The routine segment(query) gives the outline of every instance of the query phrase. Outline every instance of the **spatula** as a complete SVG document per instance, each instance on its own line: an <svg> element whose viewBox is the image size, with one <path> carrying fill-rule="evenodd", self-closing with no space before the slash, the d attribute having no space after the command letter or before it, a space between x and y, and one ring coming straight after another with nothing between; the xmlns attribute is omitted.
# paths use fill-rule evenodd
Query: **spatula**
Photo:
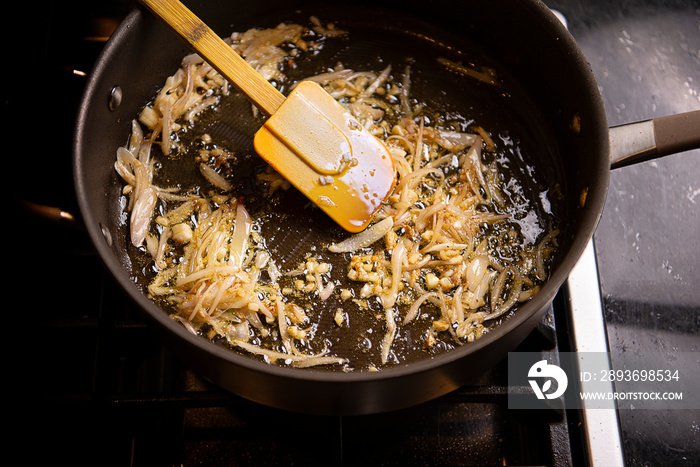
<svg viewBox="0 0 700 467"><path fill-rule="evenodd" d="M293 185L348 232L359 232L365 228L394 188L396 173L392 157L385 145L364 128L352 115L314 81L300 81L287 98L252 67L212 30L178 0L140 0L143 5L168 25L206 61L239 90L267 117L263 126L254 136L255 151Z"/></svg>

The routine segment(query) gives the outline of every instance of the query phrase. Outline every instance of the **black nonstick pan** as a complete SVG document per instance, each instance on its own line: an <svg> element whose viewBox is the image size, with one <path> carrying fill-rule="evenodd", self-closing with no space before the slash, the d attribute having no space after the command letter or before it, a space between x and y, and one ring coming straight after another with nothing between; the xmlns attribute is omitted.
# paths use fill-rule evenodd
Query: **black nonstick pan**
<svg viewBox="0 0 700 467"><path fill-rule="evenodd" d="M468 111L473 118L495 131L506 130L520 141L521 169L532 178L533 192L556 185L562 200L556 208L561 230L560 251L549 279L535 298L520 307L515 314L478 340L432 358L412 358L410 348L400 363L377 372L340 372L321 369L297 369L267 364L193 335L174 321L142 292L136 267L131 260L120 199L122 185L113 167L116 150L127 141L132 120L189 51L170 30L142 8L136 7L110 39L91 74L81 105L74 140L74 167L75 185L84 223L106 267L155 327L173 352L200 375L236 394L267 405L293 411L322 414L360 414L392 410L425 402L459 387L498 363L531 332L568 276L595 231L607 193L612 154L617 154L618 138L633 147L631 161L688 148L694 142L680 134L655 140L646 127L653 124L610 130L596 82L580 49L554 14L541 2L504 0L487 2L447 1L432 9L420 2L337 2L332 4L305 2L187 2L187 6L222 36L254 27L273 27L283 21L306 23L311 15L350 31L352 40L339 47L329 46L321 60L339 61L356 68L412 63L415 96L447 111ZM343 234L330 221L301 209L274 232L287 261L293 262L300 242L324 243ZM441 67L434 58L438 56L499 70L499 86L485 85ZM249 129L218 125L217 130L245 146ZM681 127L697 127L697 113L680 117ZM312 61L296 70L301 76L319 65ZM240 109L227 109L233 122ZM651 135L646 142L639 135Z"/></svg>

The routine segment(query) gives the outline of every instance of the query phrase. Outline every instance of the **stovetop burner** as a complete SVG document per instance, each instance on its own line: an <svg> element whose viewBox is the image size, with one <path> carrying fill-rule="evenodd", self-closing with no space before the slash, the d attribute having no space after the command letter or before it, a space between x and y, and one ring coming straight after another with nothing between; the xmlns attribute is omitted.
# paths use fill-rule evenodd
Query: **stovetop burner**
<svg viewBox="0 0 700 467"><path fill-rule="evenodd" d="M636 422L635 415L578 411L508 411L505 362L472 384L426 404L392 413L355 417L305 416L260 406L208 384L174 358L142 320L139 312L108 275L79 225L52 213L54 221L29 213L25 206L10 204L10 219L19 219L21 243L11 253L11 265L20 264L20 273L7 289L19 296L21 306L8 308L30 316L18 348L8 355L19 413L16 446L24 460L64 461L74 465L263 465L275 464L372 465L587 465L590 459L606 459L605 465L646 465L663 459L684 466L698 453L697 442L677 445L674 439L660 440L657 432L678 433L678 439L688 439L691 428L660 416L649 423L650 431ZM70 10L50 0L33 12L39 32L27 38L26 48L39 51L45 60L24 68L24 86L47 90L41 103L11 95L5 99L7 114L25 123L11 144L11 174L30 175L29 184L23 176L11 176L11 191L24 200L46 202L76 214L70 171L73 118L87 73L113 27L134 6L130 1L88 2ZM602 221L603 239L600 232L546 316L518 350L537 351L547 355L576 348L599 349L610 337L612 346L631 343L640 325L627 319L660 309L658 304L618 301L618 286L625 268L614 264L614 225L609 216ZM695 0L660 1L635 0L619 5L601 1L560 0L545 3L563 13L601 81L613 125L647 110L635 107L634 87L616 83L608 64L636 51L635 34L651 30L656 19L654 12L661 9L664 26L690 11L700 18L700 7ZM649 170L641 167L630 176L613 177L614 203L628 186ZM697 100L700 54L690 64L688 93ZM698 30L674 30L691 57ZM604 270L615 269L619 275L590 276L599 261L595 251L602 251ZM698 309L691 290L683 287L684 308L691 314ZM678 269L657 283L678 282ZM698 245L697 227L687 237L689 245ZM572 307L584 326L569 320ZM700 323L688 321L692 336ZM654 330L645 316L643 330ZM42 165L42 170L33 171L30 162ZM595 332L582 334L581 330L595 327ZM691 204L697 193L686 193ZM667 317L664 330L674 327ZM673 175L673 163L663 167ZM640 238L633 246L639 254ZM607 40L616 35L619 43Z"/></svg>

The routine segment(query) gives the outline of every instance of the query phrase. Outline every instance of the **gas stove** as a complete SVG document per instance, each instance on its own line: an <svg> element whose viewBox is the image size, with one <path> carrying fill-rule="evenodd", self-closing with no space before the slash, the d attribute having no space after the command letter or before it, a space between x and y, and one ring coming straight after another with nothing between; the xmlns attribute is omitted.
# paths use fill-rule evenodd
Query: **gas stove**
<svg viewBox="0 0 700 467"><path fill-rule="evenodd" d="M31 46L44 60L30 69L29 80L48 92L53 118L31 130L42 146L25 152L23 164L31 156L43 169L32 174L31 191L22 184L12 188L21 201L11 206L12 219L20 218L21 256L21 312L31 314L31 346L17 359L22 419L28 430L21 441L32 440L23 452L29 457L78 465L446 465L611 466L664 464L690 465L700 457L698 413L638 413L597 410L509 410L505 361L476 381L436 400L391 413L350 417L312 416L285 412L244 400L203 380L169 353L103 267L81 227L72 190L70 168L73 120L87 73L112 30L134 4L116 1L97 4L87 2L65 11L65 5L51 2L35 12L41 31L31 38ZM613 172L610 197L597 234L543 319L516 351L541 353L544 357L572 351L604 352L620 348L696 351L700 325L697 253L700 249L700 225L695 204L700 201L698 151ZM700 5L692 0L669 2L637 0L614 4L602 1L547 1L548 6L558 11L590 61L600 85L612 125L700 107L697 87L700 82ZM9 110L24 122L36 122L37 108L33 102L8 95Z"/></svg>

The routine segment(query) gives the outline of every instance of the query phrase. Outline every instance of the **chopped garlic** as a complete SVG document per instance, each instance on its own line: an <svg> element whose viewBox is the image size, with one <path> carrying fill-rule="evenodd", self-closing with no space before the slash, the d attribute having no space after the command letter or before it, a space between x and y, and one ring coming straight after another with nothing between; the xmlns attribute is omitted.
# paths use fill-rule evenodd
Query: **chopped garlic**
<svg viewBox="0 0 700 467"><path fill-rule="evenodd" d="M339 307L336 311L334 318L335 323L339 326L340 326L344 323L346 318L346 314Z"/></svg>
<svg viewBox="0 0 700 467"><path fill-rule="evenodd" d="M437 276L436 275L432 273L428 273L425 278L426 286L429 289L435 289L437 288L439 284L439 280Z"/></svg>
<svg viewBox="0 0 700 467"><path fill-rule="evenodd" d="M291 337L295 339L301 340L306 339L307 335L306 331L299 329L296 325L292 325L287 328L287 331L290 336Z"/></svg>
<svg viewBox="0 0 700 467"><path fill-rule="evenodd" d="M181 244L185 244L189 242L193 237L193 232L191 228L188 224L184 223L178 223L172 227L172 239Z"/></svg>

